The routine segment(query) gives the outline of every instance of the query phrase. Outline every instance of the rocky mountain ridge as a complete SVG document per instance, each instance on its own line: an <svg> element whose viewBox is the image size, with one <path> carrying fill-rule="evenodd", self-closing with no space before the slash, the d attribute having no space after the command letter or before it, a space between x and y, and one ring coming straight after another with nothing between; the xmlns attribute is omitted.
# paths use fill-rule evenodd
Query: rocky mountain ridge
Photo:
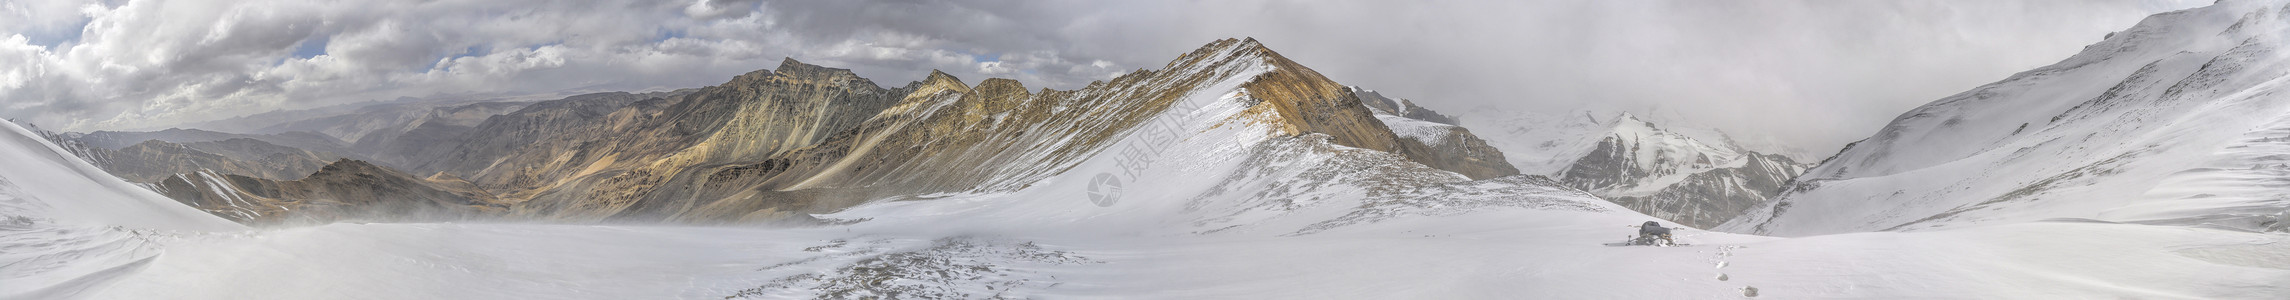
<svg viewBox="0 0 2290 300"><path fill-rule="evenodd" d="M1199 108L1178 106L1176 100L1206 92L1245 98L1249 115L1287 135L1325 134L1334 145L1399 154L1416 162L1476 179L1516 174L1497 151L1450 124L1438 140L1402 137L1357 93L1248 39L1227 39L1183 55L1160 70L1141 70L1074 90L1028 90L1021 82L991 78L971 85L941 72L897 88L885 88L848 71L785 60L779 68L740 75L722 85L668 93L599 93L525 104L471 125L463 115L418 125L395 136L381 130L358 140L359 148L378 162L424 176L369 172L372 178L427 178L435 180L384 180L390 191L442 196L430 190L478 191L464 197L420 196L425 207L497 207L509 218L575 221L669 221L674 222L803 221L813 214L896 195L1015 190L1064 171L1084 158L1109 150L1110 142L1134 134L1156 134L1147 122L1157 116ZM335 190L290 184L277 178L236 178L213 172L188 172L160 185L172 195L210 207L245 194L276 200L271 204L311 203ZM238 220L275 220L282 210L235 209L252 215ZM218 190L279 190L268 186L293 186L312 192L210 192ZM402 141L371 148L376 137ZM336 201L352 207L366 202ZM1408 101L1395 107L1409 113Z"/></svg>

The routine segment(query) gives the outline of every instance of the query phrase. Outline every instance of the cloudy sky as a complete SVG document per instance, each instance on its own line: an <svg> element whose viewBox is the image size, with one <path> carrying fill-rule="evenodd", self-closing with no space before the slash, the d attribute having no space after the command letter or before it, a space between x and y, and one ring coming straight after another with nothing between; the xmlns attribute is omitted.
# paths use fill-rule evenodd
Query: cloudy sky
<svg viewBox="0 0 2290 300"><path fill-rule="evenodd" d="M384 1L260 0L0 0L0 115L63 130L148 129L268 111L410 97L461 99L696 87L720 83L737 74L775 67L782 57L852 69L887 86L915 80L935 68L974 82L989 77L1015 78L1033 87L1073 88L1132 69L1158 67L1179 54L1221 37L1251 37L1339 81L1368 87L1445 111L1550 111L1592 106L1671 113L1681 120L1746 136L1765 136L1821 154L1866 135L1911 107L2062 58L2149 14L2200 5L2209 1L2146 0L1918 1L1359 1L1245 0L1221 1L883 1L623 0L514 1L480 0Z"/></svg>

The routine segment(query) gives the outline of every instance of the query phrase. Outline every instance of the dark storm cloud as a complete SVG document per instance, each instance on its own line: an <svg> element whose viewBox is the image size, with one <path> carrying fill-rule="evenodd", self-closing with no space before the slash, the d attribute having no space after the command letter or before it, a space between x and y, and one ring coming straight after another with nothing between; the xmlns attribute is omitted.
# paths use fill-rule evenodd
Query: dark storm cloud
<svg viewBox="0 0 2290 300"><path fill-rule="evenodd" d="M1906 108L2057 59L2148 14L2200 4L2175 1L1527 1L927 1L584 0L535 2L458 0L331 3L215 0L111 1L41 0L0 4L0 117L23 118L69 130L151 128L261 111L403 97L491 96L694 87L719 83L733 75L773 67L783 57L854 70L885 85L903 84L939 68L974 83L989 77L1017 78L1031 87L1073 88L1139 68L1154 68L1192 48L1219 38L1256 37L1282 53L1345 83L1371 87L1451 112L1577 109L1589 104L1611 110L1666 110L1692 122L1822 151L1861 137Z"/></svg>

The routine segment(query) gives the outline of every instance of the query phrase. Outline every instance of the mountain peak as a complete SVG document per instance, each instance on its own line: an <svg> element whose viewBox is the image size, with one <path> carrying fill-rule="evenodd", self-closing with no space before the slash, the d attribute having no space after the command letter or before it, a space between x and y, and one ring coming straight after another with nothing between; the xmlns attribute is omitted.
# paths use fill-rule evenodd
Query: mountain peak
<svg viewBox="0 0 2290 300"><path fill-rule="evenodd" d="M966 85L957 77L934 68L926 77L923 81L926 84L932 84L944 82L950 82L959 85Z"/></svg>
<svg viewBox="0 0 2290 300"><path fill-rule="evenodd" d="M1618 113L1614 119L1617 122L1643 122L1645 121L1634 114L1634 113L1625 111L1625 112Z"/></svg>
<svg viewBox="0 0 2290 300"><path fill-rule="evenodd" d="M868 87L880 88L871 81L858 75L847 69L834 68L804 63L790 57L783 59L782 63L772 72L781 77L804 81L820 81L840 85L862 85Z"/></svg>
<svg viewBox="0 0 2290 300"><path fill-rule="evenodd" d="M952 75L943 72L939 70L933 69L929 75L923 80L915 84L918 86L917 93L924 95L932 94L941 91L949 90L961 93L967 93L971 92L971 88L962 82L962 80Z"/></svg>
<svg viewBox="0 0 2290 300"><path fill-rule="evenodd" d="M321 169L320 173L335 172L369 170L381 168L380 167L364 161L357 160L346 158L341 158L334 162L330 163Z"/></svg>
<svg viewBox="0 0 2290 300"><path fill-rule="evenodd" d="M972 91L993 101L1007 103L1020 101L1033 95L1019 81L1003 78L990 78L980 82L977 86L973 87Z"/></svg>
<svg viewBox="0 0 2290 300"><path fill-rule="evenodd" d="M1260 42L1251 37L1245 37L1240 40L1238 40L1235 46L1240 49L1251 50L1270 51L1270 49L1266 47Z"/></svg>
<svg viewBox="0 0 2290 300"><path fill-rule="evenodd" d="M1609 120L1608 127L1617 131L1621 131L1627 129L1634 129L1654 131L1661 131L1660 127L1630 112L1622 112Z"/></svg>
<svg viewBox="0 0 2290 300"><path fill-rule="evenodd" d="M1003 93L1005 92L1023 94L1029 93L1021 82L1015 80L1003 78L990 78L983 81L971 89L977 91L991 93Z"/></svg>
<svg viewBox="0 0 2290 300"><path fill-rule="evenodd" d="M1242 61L1255 60L1268 64L1280 64L1287 59L1252 38L1237 39L1227 38L1214 41L1186 54L1182 55L1165 66L1163 70L1180 70L1185 69L1189 66L1200 66L1206 64L1220 64L1233 61ZM1285 64L1293 64L1292 61Z"/></svg>
<svg viewBox="0 0 2290 300"><path fill-rule="evenodd" d="M783 57L783 60L775 71L778 72L785 72L793 68L801 68L805 67L818 68L822 66L806 64L790 57Z"/></svg>

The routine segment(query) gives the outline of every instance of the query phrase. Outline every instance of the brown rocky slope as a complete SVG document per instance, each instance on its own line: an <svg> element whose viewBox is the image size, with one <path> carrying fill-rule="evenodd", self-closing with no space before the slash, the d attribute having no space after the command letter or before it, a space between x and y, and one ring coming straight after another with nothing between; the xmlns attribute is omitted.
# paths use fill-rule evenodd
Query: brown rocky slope
<svg viewBox="0 0 2290 300"><path fill-rule="evenodd" d="M1399 154L1415 162L1480 179L1518 174L1495 152L1468 142L1428 142L1398 136L1350 89L1249 39L1225 39L1187 53L1158 70L1140 70L1073 90L1031 90L1013 79L987 79L972 86L941 72L896 88L884 88L849 71L786 60L778 68L741 75L721 85L675 94L600 93L534 103L443 137L420 137L421 143L374 153L428 180L357 161L338 162L306 180L286 181L210 175L177 176L162 188L203 207L236 201L279 206L278 210L242 209L241 220L372 218L383 211L454 218L469 215L564 221L660 221L690 223L796 221L875 199L942 192L1012 191L1062 172L1105 150L1156 116L1172 112L1179 100L1198 95L1237 94L1286 135L1325 134L1337 145ZM1227 91L1210 85L1223 82L1241 82ZM1459 139L1475 141L1467 131L1456 131ZM372 199L343 194L369 192ZM306 212L295 205L325 208Z"/></svg>

